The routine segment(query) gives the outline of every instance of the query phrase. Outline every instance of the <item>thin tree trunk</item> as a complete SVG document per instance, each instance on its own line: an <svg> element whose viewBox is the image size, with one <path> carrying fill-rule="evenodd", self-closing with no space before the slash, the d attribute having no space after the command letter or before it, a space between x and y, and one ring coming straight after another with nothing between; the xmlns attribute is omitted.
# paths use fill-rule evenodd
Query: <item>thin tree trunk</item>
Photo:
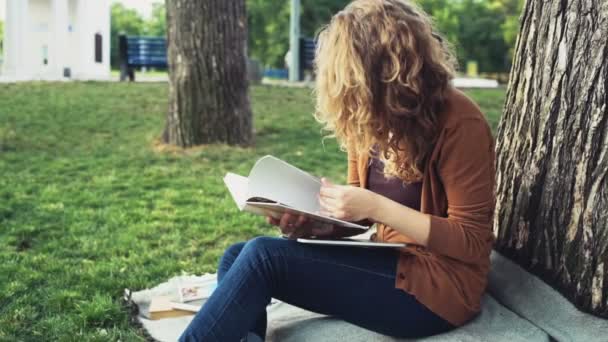
<svg viewBox="0 0 608 342"><path fill-rule="evenodd" d="M185 147L202 144L215 143L223 143L245 145L251 144L253 139L252 120L248 90L247 69L247 23L245 0L167 0L168 52L170 83L170 94L169 107L163 139L167 143Z"/></svg>
<svg viewBox="0 0 608 342"><path fill-rule="evenodd" d="M608 318L608 112L607 105L608 73L608 0L572 0L550 1L528 0L523 10L521 31L518 40L504 112L498 134L497 155L497 203L494 227L498 238L497 249L539 275L564 294L581 309Z"/></svg>

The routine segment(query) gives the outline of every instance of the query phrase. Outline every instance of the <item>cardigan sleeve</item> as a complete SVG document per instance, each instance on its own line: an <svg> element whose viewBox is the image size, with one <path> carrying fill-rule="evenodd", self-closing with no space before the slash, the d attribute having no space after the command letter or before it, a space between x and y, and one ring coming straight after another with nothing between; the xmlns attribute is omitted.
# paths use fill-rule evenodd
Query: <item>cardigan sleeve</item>
<svg viewBox="0 0 608 342"><path fill-rule="evenodd" d="M445 192L447 200L447 217L431 216L430 232L427 247L430 251L469 263L475 263L480 260L487 259L491 251L494 240L492 229L492 220L495 203L494 187L495 179L495 163L494 143L489 126L483 118L463 120L453 127L447 128L445 134L437 165L437 171Z"/></svg>

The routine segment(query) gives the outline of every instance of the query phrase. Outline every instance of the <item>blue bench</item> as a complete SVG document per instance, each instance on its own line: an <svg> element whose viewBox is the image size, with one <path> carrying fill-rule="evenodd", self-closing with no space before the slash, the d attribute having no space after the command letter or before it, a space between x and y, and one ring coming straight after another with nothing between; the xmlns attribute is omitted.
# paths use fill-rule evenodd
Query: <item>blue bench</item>
<svg viewBox="0 0 608 342"><path fill-rule="evenodd" d="M163 37L155 37L133 36L119 35L120 80L123 81L128 77L130 81L135 81L135 68L139 68L144 67L149 68L168 69L166 39Z"/></svg>
<svg viewBox="0 0 608 342"><path fill-rule="evenodd" d="M304 76L304 71L306 70L314 72L314 63L316 48L317 43L315 39L309 38L300 38L300 80L303 80Z"/></svg>
<svg viewBox="0 0 608 342"><path fill-rule="evenodd" d="M152 37L119 35L120 80L123 81L128 77L131 82L135 80L134 69L144 67L149 68L168 69L166 39L163 37ZM314 72L314 62L316 46L316 40L309 38L300 38L300 81L304 76L304 71L309 71ZM266 77L277 78L287 78L287 71L280 69L271 69L264 73Z"/></svg>
<svg viewBox="0 0 608 342"><path fill-rule="evenodd" d="M285 80L289 78L289 73L287 69L277 69L269 68L264 70L264 77L274 79L281 79Z"/></svg>
<svg viewBox="0 0 608 342"><path fill-rule="evenodd" d="M304 80L304 71L310 71L312 74L314 71L314 63L316 48L316 40L309 38L300 38L300 61L299 80ZM275 79L285 79L285 80L289 78L289 69L276 69L270 68L264 70L264 77Z"/></svg>

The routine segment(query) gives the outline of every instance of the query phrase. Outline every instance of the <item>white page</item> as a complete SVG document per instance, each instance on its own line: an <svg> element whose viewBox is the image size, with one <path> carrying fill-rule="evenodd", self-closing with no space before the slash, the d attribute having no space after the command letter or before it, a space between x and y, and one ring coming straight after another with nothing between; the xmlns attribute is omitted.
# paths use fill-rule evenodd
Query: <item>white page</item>
<svg viewBox="0 0 608 342"><path fill-rule="evenodd" d="M242 211L246 204L248 191L248 179L249 178L228 172L225 176L223 180L239 209Z"/></svg>
<svg viewBox="0 0 608 342"><path fill-rule="evenodd" d="M320 208L318 197L320 191L321 183L319 179L283 161L272 156L266 156L257 161L251 171L249 177L249 181L248 198L257 197L265 198L295 208L314 213L318 212Z"/></svg>
<svg viewBox="0 0 608 342"><path fill-rule="evenodd" d="M265 156L258 161L251 170L249 178L232 173L226 173L224 181L239 209L260 215L269 216L280 218L283 212L295 212L305 214L314 219L324 222L333 223L338 225L366 230L370 227L364 226L330 217L322 216L317 214L320 208L318 199L321 183L319 179L281 160L271 156ZM257 203L247 202L256 197L263 198L277 203Z"/></svg>
<svg viewBox="0 0 608 342"><path fill-rule="evenodd" d="M253 206L247 204L248 196L248 179L249 178L228 172L225 176L223 180L229 191L239 210L243 211L247 211L256 214L264 216L271 216L277 218L281 217L277 213Z"/></svg>

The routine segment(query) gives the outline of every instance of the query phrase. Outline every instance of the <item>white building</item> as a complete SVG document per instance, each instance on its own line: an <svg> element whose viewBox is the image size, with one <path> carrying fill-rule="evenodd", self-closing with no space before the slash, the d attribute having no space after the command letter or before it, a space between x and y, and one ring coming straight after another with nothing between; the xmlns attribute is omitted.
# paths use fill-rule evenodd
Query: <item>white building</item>
<svg viewBox="0 0 608 342"><path fill-rule="evenodd" d="M11 80L51 80L74 79L85 80L110 78L110 0L6 0L4 32L4 52L1 78Z"/></svg>

